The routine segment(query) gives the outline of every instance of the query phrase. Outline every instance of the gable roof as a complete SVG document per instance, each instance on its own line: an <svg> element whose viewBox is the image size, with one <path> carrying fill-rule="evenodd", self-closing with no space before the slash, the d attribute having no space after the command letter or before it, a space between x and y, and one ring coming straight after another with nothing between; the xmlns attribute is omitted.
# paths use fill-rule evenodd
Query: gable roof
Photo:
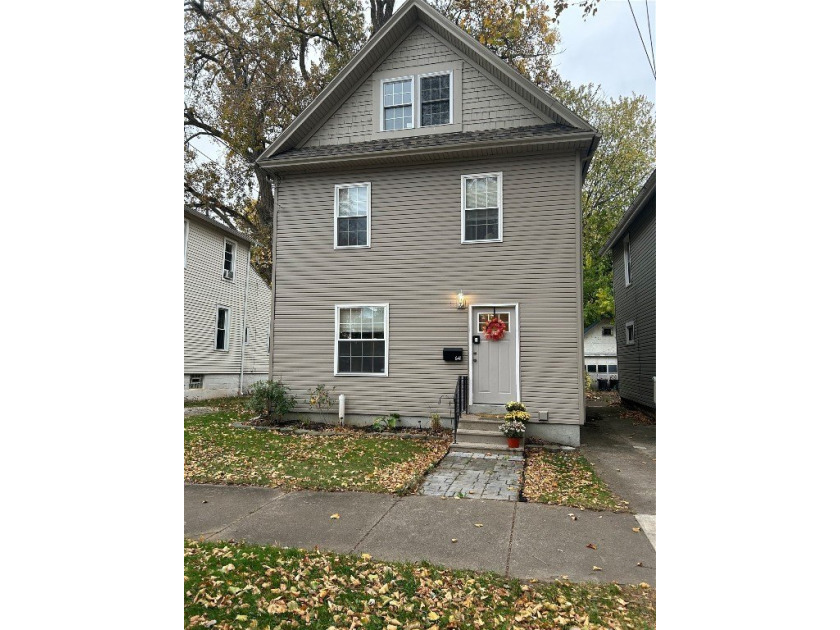
<svg viewBox="0 0 840 630"><path fill-rule="evenodd" d="M532 108L562 126L595 135L587 157L591 157L598 140L597 131L586 122L504 62L500 58L422 0L408 0L362 48L313 101L256 160L261 163L277 158L278 154L296 148L324 123L369 76L381 62L412 30L417 23L421 23L439 36L458 52L495 78Z"/></svg>
<svg viewBox="0 0 840 630"><path fill-rule="evenodd" d="M655 192L656 186L656 170L655 168L628 209L622 216L615 228L608 238L606 244L599 250L599 256L603 255L613 247L622 237L638 214L643 210Z"/></svg>
<svg viewBox="0 0 840 630"><path fill-rule="evenodd" d="M609 325L614 327L614 319L607 317L602 317L602 318L594 322L588 326L584 329L583 334L585 336L587 332L594 328L596 326L605 322Z"/></svg>
<svg viewBox="0 0 840 630"><path fill-rule="evenodd" d="M185 217L194 218L200 220L205 224L213 227L229 235L247 243L250 245L255 244L255 241L244 234L234 229L227 226L216 220L211 218L207 215L191 208L185 206L184 211Z"/></svg>

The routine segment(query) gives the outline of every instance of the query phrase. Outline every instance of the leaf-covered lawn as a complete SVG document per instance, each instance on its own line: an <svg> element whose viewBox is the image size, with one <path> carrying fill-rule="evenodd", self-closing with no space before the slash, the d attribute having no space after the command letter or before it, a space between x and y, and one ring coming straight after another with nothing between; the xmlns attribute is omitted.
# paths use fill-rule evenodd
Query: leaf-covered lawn
<svg viewBox="0 0 840 630"><path fill-rule="evenodd" d="M524 472L525 480L523 494L528 501L597 510L628 511L627 502L617 498L597 475L589 462L579 452L554 452L543 450L529 449L527 452Z"/></svg>
<svg viewBox="0 0 840 630"><path fill-rule="evenodd" d="M445 454L449 444L445 439L435 440L391 439L354 433L337 436L283 435L274 432L232 428L229 423L253 415L241 410L241 405L230 404L215 413L185 418L184 446L185 450L184 477L187 482L269 486L293 489L338 490L401 493L411 490L423 474Z"/></svg>
<svg viewBox="0 0 840 630"><path fill-rule="evenodd" d="M366 556L345 555L231 543L212 543L185 541L185 627L230 630L239 628L280 629L292 628L335 629L373 628L387 630L502 628L532 629L615 628L651 629L655 627L655 592L647 587L589 583L525 584L493 574L442 569L424 563L419 565L377 562Z"/></svg>

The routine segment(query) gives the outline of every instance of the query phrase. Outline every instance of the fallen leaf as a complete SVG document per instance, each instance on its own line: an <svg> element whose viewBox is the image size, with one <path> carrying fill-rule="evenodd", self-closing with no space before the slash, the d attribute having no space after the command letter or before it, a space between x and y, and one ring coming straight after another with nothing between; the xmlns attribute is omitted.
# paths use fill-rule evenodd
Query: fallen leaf
<svg viewBox="0 0 840 630"><path fill-rule="evenodd" d="M341 516L337 513L330 515L330 519L339 519L340 517Z"/></svg>
<svg viewBox="0 0 840 630"><path fill-rule="evenodd" d="M640 527L633 527L632 530L633 531L637 533L641 532L640 531Z"/></svg>
<svg viewBox="0 0 840 630"><path fill-rule="evenodd" d="M597 546L595 544L591 543L590 543L586 545L586 547L595 550L597 550Z"/></svg>
<svg viewBox="0 0 840 630"><path fill-rule="evenodd" d="M229 564L222 567L221 570L222 573L228 573L236 568L234 566L233 564Z"/></svg>
<svg viewBox="0 0 840 630"><path fill-rule="evenodd" d="M453 543L457 543L458 538L455 538L451 539L451 542Z"/></svg>
<svg viewBox="0 0 840 630"><path fill-rule="evenodd" d="M603 570L601 568L597 566L593 566L592 570L595 571L599 571Z"/></svg>
<svg viewBox="0 0 840 630"><path fill-rule="evenodd" d="M438 614L433 611L431 611L428 616L428 619L432 621L436 621L440 618Z"/></svg>
<svg viewBox="0 0 840 630"><path fill-rule="evenodd" d="M643 565L643 563L642 562L638 562L636 566L638 567L642 567Z"/></svg>
<svg viewBox="0 0 840 630"><path fill-rule="evenodd" d="M245 615L237 615L235 618L236 621L247 621L248 619L249 618Z"/></svg>
<svg viewBox="0 0 840 630"><path fill-rule="evenodd" d="M651 587L650 586L648 583L644 582L640 582L639 585L639 587L643 589L647 589Z"/></svg>
<svg viewBox="0 0 840 630"><path fill-rule="evenodd" d="M483 524L481 523L475 523L475 527L481 528L482 526L483 528Z"/></svg>
<svg viewBox="0 0 840 630"><path fill-rule="evenodd" d="M360 555L363 560L369 560L373 557L370 554L364 553Z"/></svg>

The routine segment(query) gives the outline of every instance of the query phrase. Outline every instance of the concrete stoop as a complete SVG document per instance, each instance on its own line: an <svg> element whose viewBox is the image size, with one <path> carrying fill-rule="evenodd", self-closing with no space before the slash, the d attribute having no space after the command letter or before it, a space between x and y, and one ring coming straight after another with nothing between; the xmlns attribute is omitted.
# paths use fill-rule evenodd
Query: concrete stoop
<svg viewBox="0 0 840 630"><path fill-rule="evenodd" d="M520 454L524 452L525 438L521 440L519 448L514 449L507 447L507 438L499 432L499 427L504 421L500 418L483 418L473 413L462 415L460 420L457 435L457 441L450 446L450 452L488 452L514 454Z"/></svg>

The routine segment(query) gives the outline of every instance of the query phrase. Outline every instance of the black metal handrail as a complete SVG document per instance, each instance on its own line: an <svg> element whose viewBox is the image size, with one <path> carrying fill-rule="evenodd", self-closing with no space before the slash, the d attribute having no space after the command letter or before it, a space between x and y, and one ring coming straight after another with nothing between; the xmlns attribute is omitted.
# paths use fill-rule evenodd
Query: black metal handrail
<svg viewBox="0 0 840 630"><path fill-rule="evenodd" d="M462 414L466 412L468 403L468 386L469 380L467 375L460 375L458 379L455 392L454 399L453 432L453 442L457 442L457 435L459 420Z"/></svg>

